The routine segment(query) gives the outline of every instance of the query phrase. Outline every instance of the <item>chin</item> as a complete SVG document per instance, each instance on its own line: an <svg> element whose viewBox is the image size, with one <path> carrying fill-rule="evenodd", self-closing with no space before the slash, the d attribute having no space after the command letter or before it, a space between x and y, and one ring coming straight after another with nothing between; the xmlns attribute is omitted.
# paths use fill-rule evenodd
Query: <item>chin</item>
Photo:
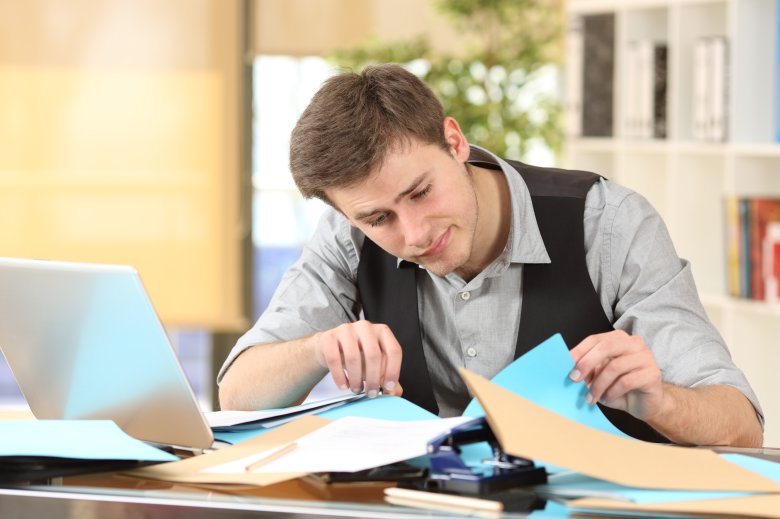
<svg viewBox="0 0 780 519"><path fill-rule="evenodd" d="M444 268L438 265L423 265L423 267L431 273L436 275L440 277L444 277L452 271L451 269Z"/></svg>
<svg viewBox="0 0 780 519"><path fill-rule="evenodd" d="M456 270L457 267L452 265L448 262L438 261L431 262L420 262L419 264L423 266L427 270L432 273L440 277L443 277L452 272Z"/></svg>

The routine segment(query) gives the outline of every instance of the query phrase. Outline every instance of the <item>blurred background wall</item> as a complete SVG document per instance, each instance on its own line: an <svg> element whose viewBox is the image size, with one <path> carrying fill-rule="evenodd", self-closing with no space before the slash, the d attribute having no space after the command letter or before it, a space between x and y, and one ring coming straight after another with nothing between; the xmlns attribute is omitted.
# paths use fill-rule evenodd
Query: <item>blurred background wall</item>
<svg viewBox="0 0 780 519"><path fill-rule="evenodd" d="M341 66L359 67L375 59L401 61L446 93L452 85L470 93L467 101L452 100L514 114L538 94L557 99L560 89L555 76L560 55L560 35L551 35L543 70L525 98L515 92L530 79L501 63L531 45L522 35L533 32L522 23L539 26L539 11L562 18L562 0L533 1L347 0L0 0L0 255L133 265L138 269L205 408L212 407L214 370L236 339L261 313L282 273L297 257L316 224L323 204L299 198L287 168L288 132L320 83ZM24 405L7 368L0 362L0 403ZM501 122L477 110L474 131L495 134ZM543 137L530 152L542 162L555 162L556 154ZM497 18L484 17L479 10L490 4L499 9ZM502 126L502 139L511 144L521 139ZM475 16L453 13L452 6L478 10ZM546 126L557 129L557 118ZM448 15L441 9L451 3Z"/></svg>

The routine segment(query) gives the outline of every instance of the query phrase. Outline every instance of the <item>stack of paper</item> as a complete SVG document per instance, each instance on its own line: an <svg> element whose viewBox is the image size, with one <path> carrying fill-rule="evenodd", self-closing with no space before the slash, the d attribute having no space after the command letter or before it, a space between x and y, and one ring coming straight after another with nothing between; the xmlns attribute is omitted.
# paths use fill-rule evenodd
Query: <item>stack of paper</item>
<svg viewBox="0 0 780 519"><path fill-rule="evenodd" d="M538 488L540 494L568 498L567 506L588 513L617 512L655 514L725 514L780 518L780 464L737 454L717 454L709 450L648 443L626 437L606 420L596 406L585 404L582 384L573 384L567 377L574 364L562 339L556 335L518 360L490 382L463 369L462 376L479 403L472 403L464 414L476 417L484 413L504 451L569 473L555 472L548 484ZM437 419L399 424L389 420L342 419L335 422L319 417L306 416L240 444L207 455L134 471L139 476L197 483L237 483L265 485L320 471L354 471L418 454L430 438L460 422ZM343 406L333 412L363 414L376 407L388 418L409 419L414 413L393 410L392 402L408 402L390 396ZM394 448L393 441L405 447L402 453ZM352 434L360 436L362 448ZM327 455L342 450L339 456Z"/></svg>
<svg viewBox="0 0 780 519"><path fill-rule="evenodd" d="M438 419L437 416L405 399L388 395L382 395L372 399L364 398L360 394L356 399L343 402L342 406L321 408L311 411L321 417L331 420L336 420L344 417L389 418L395 421L410 421ZM271 431L271 427L260 426L259 428L252 427L235 429L231 427L226 430L216 430L214 434L217 440L232 445L239 444Z"/></svg>
<svg viewBox="0 0 780 519"><path fill-rule="evenodd" d="M268 485L317 472L354 472L426 455L428 441L469 419L465 417L411 421L384 420L375 418L347 417L334 421L316 416L305 416L242 443L174 463L143 468L129 473L135 476L186 483Z"/></svg>

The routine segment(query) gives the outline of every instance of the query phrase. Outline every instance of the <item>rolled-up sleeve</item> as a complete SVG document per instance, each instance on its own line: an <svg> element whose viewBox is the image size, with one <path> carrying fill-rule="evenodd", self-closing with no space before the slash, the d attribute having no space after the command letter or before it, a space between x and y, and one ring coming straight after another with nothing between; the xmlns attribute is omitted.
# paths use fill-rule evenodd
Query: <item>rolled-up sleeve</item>
<svg viewBox="0 0 780 519"><path fill-rule="evenodd" d="M597 189L601 191L592 198L603 212L598 219L592 219L591 225L599 228L596 249L588 252L592 257L599 256L600 271L595 273L604 306L609 305L615 327L642 338L652 351L665 381L679 386L690 387L719 384L735 387L749 399L763 423L763 415L758 399L743 373L733 362L724 340L708 318L697 293L690 263L678 257L667 229L661 217L645 198L634 192L608 182L602 182Z"/></svg>
<svg viewBox="0 0 780 519"><path fill-rule="evenodd" d="M218 384L227 369L239 354L251 346L293 340L358 319L360 307L356 282L356 276L359 259L358 252L362 244L362 234L351 227L337 211L328 208L320 221L313 237L305 247L300 257L284 274L268 306L252 328L241 337L224 362L217 379Z"/></svg>

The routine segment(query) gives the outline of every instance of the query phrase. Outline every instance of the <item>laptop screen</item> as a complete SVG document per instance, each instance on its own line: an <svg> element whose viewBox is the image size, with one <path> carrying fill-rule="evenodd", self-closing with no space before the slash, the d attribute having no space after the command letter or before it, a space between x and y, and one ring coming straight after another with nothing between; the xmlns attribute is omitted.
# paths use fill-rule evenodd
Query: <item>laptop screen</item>
<svg viewBox="0 0 780 519"><path fill-rule="evenodd" d="M136 271L132 267L4 258L0 258L0 348L34 415L40 419L110 419L130 435L146 441L192 448L206 448L212 446L213 438L174 351Z"/></svg>

